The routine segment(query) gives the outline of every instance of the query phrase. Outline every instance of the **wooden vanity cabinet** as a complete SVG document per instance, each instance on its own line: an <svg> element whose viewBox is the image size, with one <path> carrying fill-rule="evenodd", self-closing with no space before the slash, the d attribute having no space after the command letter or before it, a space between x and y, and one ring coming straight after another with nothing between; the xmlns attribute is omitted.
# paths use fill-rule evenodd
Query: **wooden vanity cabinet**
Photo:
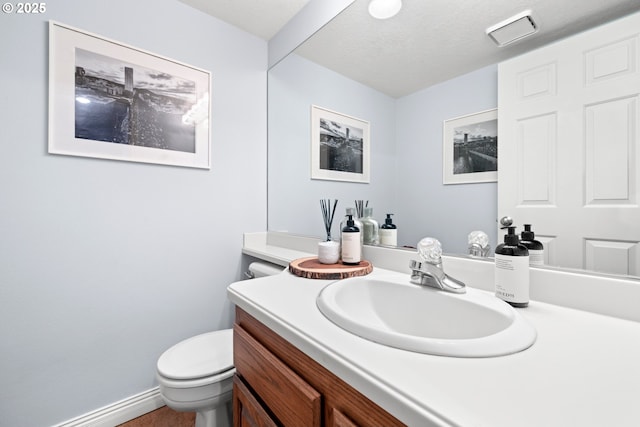
<svg viewBox="0 0 640 427"><path fill-rule="evenodd" d="M386 427L405 426L402 423L343 381L334 375L263 324L241 309L236 307L236 322L234 326L234 364L236 368L233 392L233 409L234 427L254 426L263 427L279 426L290 427L376 427Z"/></svg>
<svg viewBox="0 0 640 427"><path fill-rule="evenodd" d="M277 427L276 423L273 419L263 408L240 378L236 374L233 379L233 414L234 426L249 427Z"/></svg>

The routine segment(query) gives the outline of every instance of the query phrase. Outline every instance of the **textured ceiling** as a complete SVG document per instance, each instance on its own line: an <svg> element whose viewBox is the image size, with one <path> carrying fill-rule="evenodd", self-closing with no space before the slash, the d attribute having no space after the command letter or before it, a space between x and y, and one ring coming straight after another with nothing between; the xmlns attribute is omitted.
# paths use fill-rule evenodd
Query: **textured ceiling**
<svg viewBox="0 0 640 427"><path fill-rule="evenodd" d="M401 11L396 17L382 22L374 19L367 14L368 0L356 0L353 4L295 51L313 61L394 97L400 97L487 65L493 64L556 40L640 9L640 0L494 0L490 1L470 0L405 0ZM539 28L537 33L519 42L500 48L484 33L487 28L527 9L532 10L532 15Z"/></svg>
<svg viewBox="0 0 640 427"><path fill-rule="evenodd" d="M274 36L309 0L178 0L182 2L266 40Z"/></svg>
<svg viewBox="0 0 640 427"><path fill-rule="evenodd" d="M337 72L394 97L400 97L474 70L503 60L633 12L640 10L640 0L403 0L403 8L394 18L382 21L372 18L367 11L369 0L356 0L353 4L299 47L296 53ZM180 0L248 31L268 39L309 0ZM487 28L527 9L532 10L532 15L539 28L538 32L523 40L501 48L497 47L485 33Z"/></svg>

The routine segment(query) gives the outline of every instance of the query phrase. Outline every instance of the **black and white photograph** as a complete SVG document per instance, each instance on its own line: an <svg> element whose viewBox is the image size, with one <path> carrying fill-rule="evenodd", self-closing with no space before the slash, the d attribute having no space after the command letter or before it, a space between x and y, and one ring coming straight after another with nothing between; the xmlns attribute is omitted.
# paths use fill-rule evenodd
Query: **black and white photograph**
<svg viewBox="0 0 640 427"><path fill-rule="evenodd" d="M357 173L362 173L363 165L363 130L359 128L353 127L320 117L320 169Z"/></svg>
<svg viewBox="0 0 640 427"><path fill-rule="evenodd" d="M494 109L445 121L443 135L443 184L471 183L496 181L498 168L497 133L497 110Z"/></svg>
<svg viewBox="0 0 640 427"><path fill-rule="evenodd" d="M201 168L209 169L211 161L210 144L210 73L183 63L129 46L52 21L50 25L50 76L49 80L50 106L49 153L76 156Z"/></svg>
<svg viewBox="0 0 640 427"><path fill-rule="evenodd" d="M497 120L492 120L458 127L454 129L454 137L453 144L454 156L453 173L458 174L497 171Z"/></svg>
<svg viewBox="0 0 640 427"><path fill-rule="evenodd" d="M169 74L78 48L76 52L75 73L75 134L76 138L142 146L159 149L174 150L195 153L195 123L191 120L187 120L185 116L196 102L195 83Z"/></svg>
<svg viewBox="0 0 640 427"><path fill-rule="evenodd" d="M368 122L318 107L312 105L312 178L359 182L369 182L369 126Z"/></svg>

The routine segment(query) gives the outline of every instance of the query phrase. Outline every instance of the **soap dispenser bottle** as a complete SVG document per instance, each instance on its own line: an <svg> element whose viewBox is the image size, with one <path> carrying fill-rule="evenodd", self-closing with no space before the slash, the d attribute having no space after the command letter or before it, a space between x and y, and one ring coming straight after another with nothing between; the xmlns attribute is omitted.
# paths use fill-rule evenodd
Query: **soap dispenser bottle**
<svg viewBox="0 0 640 427"><path fill-rule="evenodd" d="M508 227L508 233L504 237L504 243L497 246L495 252L495 295L506 302L515 307L527 307L529 302L529 251L524 245L520 244L519 237L515 233L515 227Z"/></svg>
<svg viewBox="0 0 640 427"><path fill-rule="evenodd" d="M363 243L369 245L377 245L379 242L379 225L377 221L372 217L373 213L373 209L367 206L364 210L364 215L361 221L362 225Z"/></svg>
<svg viewBox="0 0 640 427"><path fill-rule="evenodd" d="M340 225L340 232L346 226L349 216L351 215L353 221L355 226L361 230L360 238L360 244L362 247L363 243L363 235L362 231L363 229L363 225L361 221L357 217L355 208L351 207L346 208L346 214ZM342 232L341 234L341 240L342 238ZM341 242L342 245L342 239Z"/></svg>
<svg viewBox="0 0 640 427"><path fill-rule="evenodd" d="M529 254L529 262L530 266L544 265L544 248L543 244L539 241L535 239L535 233L531 229L531 224L524 224L524 228L525 230L521 232L521 244L528 248Z"/></svg>
<svg viewBox="0 0 640 427"><path fill-rule="evenodd" d="M353 215L349 214L348 217L347 224L342 229L341 237L342 239L341 253L342 263L349 265L356 265L360 263L361 259L361 248L360 239L361 233L359 228L354 224Z"/></svg>
<svg viewBox="0 0 640 427"><path fill-rule="evenodd" d="M397 227L392 222L391 214L387 214L385 221L385 223L380 226L379 234L380 244L384 245L393 246L397 246Z"/></svg>

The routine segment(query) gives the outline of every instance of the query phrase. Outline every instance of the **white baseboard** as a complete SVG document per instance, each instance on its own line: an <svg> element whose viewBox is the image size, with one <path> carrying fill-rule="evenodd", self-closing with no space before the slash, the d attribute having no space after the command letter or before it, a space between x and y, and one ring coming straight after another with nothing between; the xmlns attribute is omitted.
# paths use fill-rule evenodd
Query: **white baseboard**
<svg viewBox="0 0 640 427"><path fill-rule="evenodd" d="M55 427L113 427L131 420L166 405L160 395L158 386L154 388L122 400L78 417L56 425Z"/></svg>

